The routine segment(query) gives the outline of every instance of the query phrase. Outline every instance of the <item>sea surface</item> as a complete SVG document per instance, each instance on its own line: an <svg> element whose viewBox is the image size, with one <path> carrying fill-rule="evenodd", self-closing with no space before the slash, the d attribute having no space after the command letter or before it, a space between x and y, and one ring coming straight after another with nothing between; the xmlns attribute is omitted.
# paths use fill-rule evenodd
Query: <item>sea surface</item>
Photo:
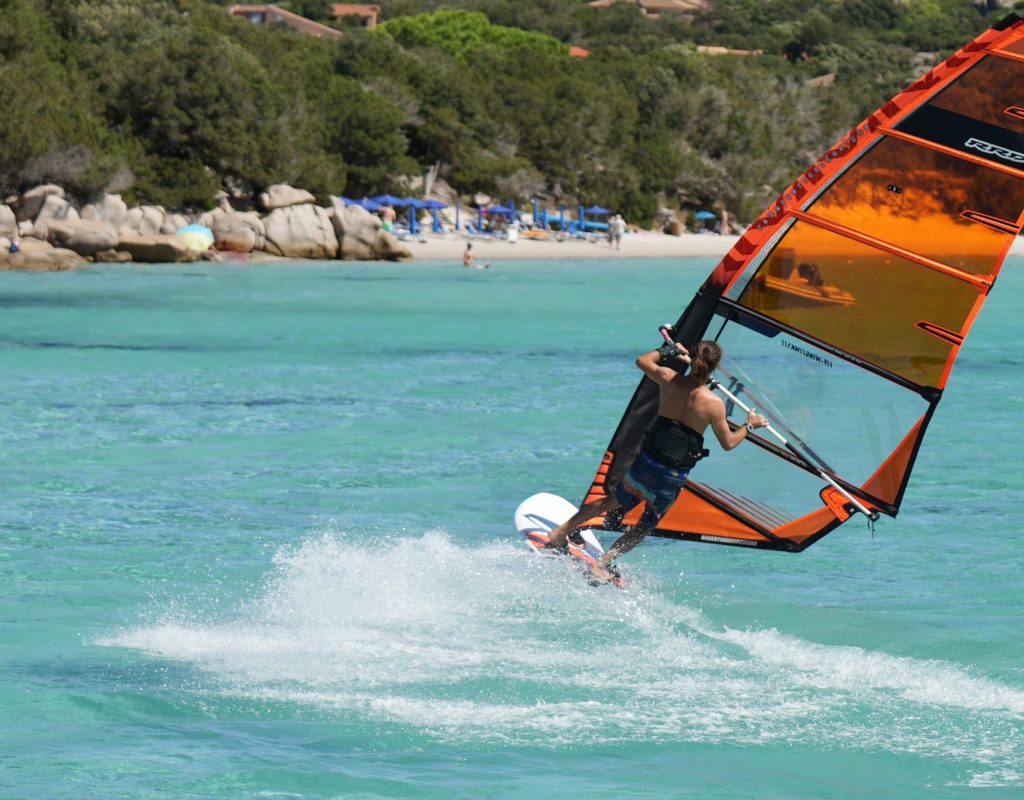
<svg viewBox="0 0 1024 800"><path fill-rule="evenodd" d="M656 324L674 321L714 263L693 261L497 262L490 270L468 271L453 263L107 266L60 274L0 274L0 799L5 800L141 800L151 798L489 798L914 799L1024 797L1024 437L1024 261L1009 262L965 346L923 447L900 516L875 528L853 521L799 555L650 540L622 559L629 589L592 588L560 563L531 555L513 533L512 513L524 496L547 490L579 502L637 381L634 356L658 343Z"/></svg>

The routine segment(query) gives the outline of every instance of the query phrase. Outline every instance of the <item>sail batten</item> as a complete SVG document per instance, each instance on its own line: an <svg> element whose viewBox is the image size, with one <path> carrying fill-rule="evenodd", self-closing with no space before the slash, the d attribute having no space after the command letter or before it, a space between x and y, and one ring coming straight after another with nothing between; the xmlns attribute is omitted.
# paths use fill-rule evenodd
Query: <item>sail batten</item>
<svg viewBox="0 0 1024 800"><path fill-rule="evenodd" d="M916 263L926 268L934 270L971 284L977 288L986 290L991 287L993 280L988 276L980 276L964 271L885 241L847 226L795 209L790 212L793 217L831 232L877 249Z"/></svg>
<svg viewBox="0 0 1024 800"><path fill-rule="evenodd" d="M788 335L822 351L903 387L929 398L935 398L935 390L910 381L898 374L885 369L821 340L806 332L723 298L721 302L724 309L732 308L744 316L755 320L765 327L771 327L780 334ZM728 376L728 366L720 370Z"/></svg>
<svg viewBox="0 0 1024 800"><path fill-rule="evenodd" d="M1024 170L1015 168L1007 164L999 164L957 149L917 137L895 128L884 127L879 130L887 136L967 162L1020 179L1024 178Z"/></svg>
<svg viewBox="0 0 1024 800"><path fill-rule="evenodd" d="M690 346L705 337L719 342L725 354L720 369L739 405L758 408L785 434L786 449L756 436L735 455L707 458L694 470L700 481L687 483L654 534L670 538L798 553L855 516L857 501L869 511L897 515L923 440L964 341L1024 221L1024 20L1012 13L857 124L785 188L715 268L677 322L675 340ZM605 497L628 470L658 409L658 386L645 377L638 386L612 438L586 500ZM742 424L743 415L727 406L730 425Z"/></svg>

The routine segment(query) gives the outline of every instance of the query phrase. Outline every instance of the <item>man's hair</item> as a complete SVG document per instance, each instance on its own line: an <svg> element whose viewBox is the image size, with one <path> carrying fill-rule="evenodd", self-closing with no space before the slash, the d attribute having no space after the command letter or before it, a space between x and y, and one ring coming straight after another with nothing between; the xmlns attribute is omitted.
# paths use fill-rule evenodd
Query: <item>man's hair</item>
<svg viewBox="0 0 1024 800"><path fill-rule="evenodd" d="M705 340L698 343L695 354L691 361L691 374L702 382L706 382L718 365L722 355L722 351L719 345L712 341Z"/></svg>

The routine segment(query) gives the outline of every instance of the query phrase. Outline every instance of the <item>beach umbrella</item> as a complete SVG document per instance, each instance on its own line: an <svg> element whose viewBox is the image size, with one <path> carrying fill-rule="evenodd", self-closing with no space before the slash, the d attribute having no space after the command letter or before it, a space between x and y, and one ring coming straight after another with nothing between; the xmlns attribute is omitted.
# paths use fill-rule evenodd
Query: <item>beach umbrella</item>
<svg viewBox="0 0 1024 800"><path fill-rule="evenodd" d="M432 216L432 233L439 233L443 232L443 227L440 222L438 216L438 209L447 208L448 204L435 199L427 199L417 202L421 203L419 207L430 211ZM456 212L456 230L458 227L458 209Z"/></svg>
<svg viewBox="0 0 1024 800"><path fill-rule="evenodd" d="M404 199L387 194L384 194L370 198L379 205L399 205L406 204Z"/></svg>
<svg viewBox="0 0 1024 800"><path fill-rule="evenodd" d="M493 206L486 209L485 213L491 215L500 215L511 216L515 214L515 209L511 207L498 205L499 206Z"/></svg>
<svg viewBox="0 0 1024 800"><path fill-rule="evenodd" d="M584 209L584 213L594 215L606 215L610 213L610 209L609 209L595 205Z"/></svg>
<svg viewBox="0 0 1024 800"><path fill-rule="evenodd" d="M699 220L703 220L716 219L716 215L712 212L704 210L700 210L695 213L695 218Z"/></svg>
<svg viewBox="0 0 1024 800"><path fill-rule="evenodd" d="M374 200L363 198L362 200L358 200L355 204L360 206L369 211L374 212L378 211L380 207L380 204Z"/></svg>
<svg viewBox="0 0 1024 800"><path fill-rule="evenodd" d="M188 249L197 252L203 252L209 249L214 243L214 238L212 230L205 226L197 224L190 224L177 229L176 234L184 240Z"/></svg>

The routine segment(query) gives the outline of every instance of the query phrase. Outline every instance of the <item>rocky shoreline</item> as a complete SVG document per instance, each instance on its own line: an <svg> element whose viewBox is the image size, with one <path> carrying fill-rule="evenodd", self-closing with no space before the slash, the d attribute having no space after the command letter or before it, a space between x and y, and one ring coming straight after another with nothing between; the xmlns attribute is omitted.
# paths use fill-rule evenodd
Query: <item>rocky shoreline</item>
<svg viewBox="0 0 1024 800"><path fill-rule="evenodd" d="M79 208L60 185L45 184L6 199L0 206L0 270L49 271L70 270L86 263L134 262L163 263L243 257L267 257L336 260L412 260L412 252L391 233L383 230L380 218L358 206L346 206L335 197L330 208L318 207L311 193L282 184L270 187L257 198L257 211L236 211L224 195L214 210L198 213L180 213L149 205L129 208L118 194L107 194ZM214 247L200 252L190 248L188 239L176 234L182 227L195 223L211 229Z"/></svg>

